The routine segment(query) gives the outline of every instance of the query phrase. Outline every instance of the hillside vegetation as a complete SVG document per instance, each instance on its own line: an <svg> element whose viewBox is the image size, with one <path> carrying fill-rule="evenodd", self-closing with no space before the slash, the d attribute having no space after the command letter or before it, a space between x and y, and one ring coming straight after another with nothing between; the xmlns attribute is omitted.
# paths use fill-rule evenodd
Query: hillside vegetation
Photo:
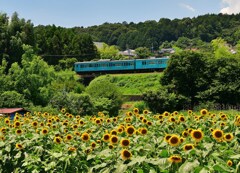
<svg viewBox="0 0 240 173"><path fill-rule="evenodd" d="M124 74L116 74L106 75L100 76L94 79L95 80L107 79L111 82L118 86L120 90L123 95L141 95L145 92L151 90L151 91L155 91L161 86L160 83L160 79L162 75L162 73L156 73L144 73Z"/></svg>

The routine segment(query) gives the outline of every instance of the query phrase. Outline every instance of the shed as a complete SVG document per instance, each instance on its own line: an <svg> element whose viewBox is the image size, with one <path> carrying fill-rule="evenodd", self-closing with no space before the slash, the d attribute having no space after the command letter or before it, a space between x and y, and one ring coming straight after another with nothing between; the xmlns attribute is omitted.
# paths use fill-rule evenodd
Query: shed
<svg viewBox="0 0 240 173"><path fill-rule="evenodd" d="M17 113L22 115L22 116L28 112L29 112L29 111L23 108L0 108L0 114L2 114L2 116L8 116L11 120L14 119L15 114Z"/></svg>

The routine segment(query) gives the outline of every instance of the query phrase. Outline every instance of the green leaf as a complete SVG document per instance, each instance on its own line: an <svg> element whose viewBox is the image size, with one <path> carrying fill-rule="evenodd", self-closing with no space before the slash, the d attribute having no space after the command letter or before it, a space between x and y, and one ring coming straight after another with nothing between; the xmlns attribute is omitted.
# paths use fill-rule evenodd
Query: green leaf
<svg viewBox="0 0 240 173"><path fill-rule="evenodd" d="M126 171L128 167L128 165L120 163L115 166L116 170L113 172L116 173L122 173Z"/></svg>
<svg viewBox="0 0 240 173"><path fill-rule="evenodd" d="M13 157L16 159L20 158L21 156L21 151L20 151Z"/></svg>
<svg viewBox="0 0 240 173"><path fill-rule="evenodd" d="M236 155L230 156L231 159L240 159L240 154L238 154Z"/></svg>
<svg viewBox="0 0 240 173"><path fill-rule="evenodd" d="M9 146L8 144L5 148L5 151L10 152L11 150L10 144Z"/></svg>
<svg viewBox="0 0 240 173"><path fill-rule="evenodd" d="M137 173L144 173L144 172L140 167L137 171Z"/></svg>
<svg viewBox="0 0 240 173"><path fill-rule="evenodd" d="M217 171L221 172L222 173L229 172L233 172L233 170L231 170L226 166L221 164L217 164L213 166L214 170Z"/></svg>
<svg viewBox="0 0 240 173"><path fill-rule="evenodd" d="M180 173L185 172L183 173L193 172L195 168L199 166L200 164L198 160L194 160L194 162L188 162L186 161L185 163L180 166L179 171Z"/></svg>
<svg viewBox="0 0 240 173"><path fill-rule="evenodd" d="M52 153L52 156L56 158L58 158L62 156L62 152L58 152L60 153Z"/></svg>
<svg viewBox="0 0 240 173"><path fill-rule="evenodd" d="M169 156L168 153L168 151L164 149L163 151L162 149L162 153L161 151L160 156L165 158Z"/></svg>

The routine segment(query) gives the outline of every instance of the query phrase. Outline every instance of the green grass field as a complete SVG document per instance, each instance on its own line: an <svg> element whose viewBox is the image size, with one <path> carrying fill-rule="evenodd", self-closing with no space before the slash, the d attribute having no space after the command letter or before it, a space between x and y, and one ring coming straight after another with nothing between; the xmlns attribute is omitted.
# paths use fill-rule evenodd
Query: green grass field
<svg viewBox="0 0 240 173"><path fill-rule="evenodd" d="M100 76L94 79L95 80L106 78L113 83L115 83L120 89L120 90L123 94L124 95L142 95L145 91L152 90L156 90L161 86L160 83L160 79L162 75L162 73L135 73L131 74L116 74L106 75Z"/></svg>

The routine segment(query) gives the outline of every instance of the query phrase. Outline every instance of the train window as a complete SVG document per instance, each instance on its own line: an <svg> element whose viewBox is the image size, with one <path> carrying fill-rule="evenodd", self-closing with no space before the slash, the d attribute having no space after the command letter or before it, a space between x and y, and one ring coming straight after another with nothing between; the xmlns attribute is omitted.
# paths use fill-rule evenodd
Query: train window
<svg viewBox="0 0 240 173"><path fill-rule="evenodd" d="M148 64L155 64L155 61L149 61Z"/></svg>
<svg viewBox="0 0 240 173"><path fill-rule="evenodd" d="M163 62L164 61L160 60L159 59L158 64L163 64Z"/></svg>
<svg viewBox="0 0 240 173"><path fill-rule="evenodd" d="M146 65L146 61L142 61L142 65Z"/></svg>

